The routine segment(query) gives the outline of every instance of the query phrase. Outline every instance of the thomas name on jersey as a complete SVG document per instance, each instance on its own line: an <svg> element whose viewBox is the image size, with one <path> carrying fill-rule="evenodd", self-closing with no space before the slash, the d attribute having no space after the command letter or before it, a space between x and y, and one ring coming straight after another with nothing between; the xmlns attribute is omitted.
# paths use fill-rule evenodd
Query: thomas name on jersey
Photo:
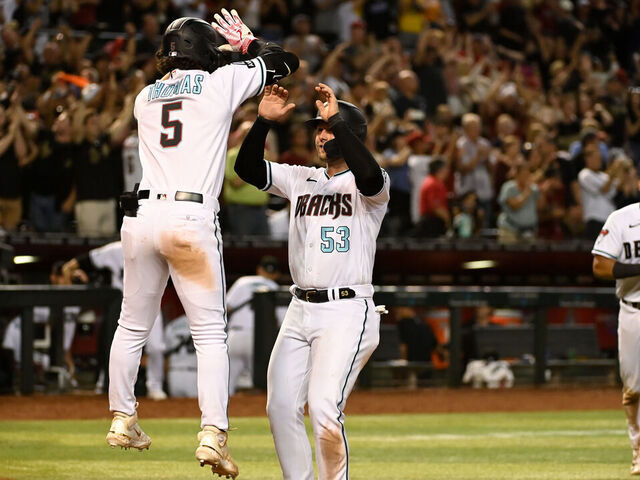
<svg viewBox="0 0 640 480"><path fill-rule="evenodd" d="M202 90L202 83L204 79L204 74L199 74L193 75L193 80L191 79L192 75L186 74L178 83L168 84L158 81L149 89L148 96L148 101L159 98L164 98L175 95L193 94L196 95L200 94Z"/></svg>
<svg viewBox="0 0 640 480"><path fill-rule="evenodd" d="M348 216L352 216L352 205L351 194L346 194L336 193L332 195L313 195L307 194L298 196L295 211L295 216L318 216L333 215L334 219L341 215Z"/></svg>

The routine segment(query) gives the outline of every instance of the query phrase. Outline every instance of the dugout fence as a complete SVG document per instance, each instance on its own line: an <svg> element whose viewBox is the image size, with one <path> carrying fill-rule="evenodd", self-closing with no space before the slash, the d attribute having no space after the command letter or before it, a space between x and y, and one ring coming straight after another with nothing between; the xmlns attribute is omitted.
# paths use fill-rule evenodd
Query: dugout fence
<svg viewBox="0 0 640 480"><path fill-rule="evenodd" d="M533 383L540 386L547 381L546 374L548 368L562 368L570 366L581 366L586 368L615 367L617 359L597 357L597 343L594 345L595 332L587 326L571 325L563 326L547 325L547 310L553 307L578 308L605 308L616 309L619 305L612 288L594 287L464 286L385 286L376 288L374 299L376 305L422 307L447 307L450 313L449 322L449 363L446 374L448 387L457 387L461 385L463 369L462 324L462 309L468 307L488 306L497 308L530 309L535 311L533 324L517 327L492 327L475 331L478 341L497 349L515 353L533 352ZM266 388L266 373L270 353L278 331L275 308L289 303L292 297L285 288L275 291L257 292L253 299L256 322L255 328L254 385L258 388ZM423 368L428 366L420 363L414 365L390 361L374 362L368 368ZM572 359L553 354L566 350L570 347L577 355Z"/></svg>
<svg viewBox="0 0 640 480"><path fill-rule="evenodd" d="M573 326L561 329L554 325L547 325L547 310L552 307L606 308L617 309L618 303L612 288L597 287L445 286L385 286L376 288L374 299L376 305L422 307L447 307L449 311L449 345L450 359L446 374L449 387L460 387L463 366L462 327L462 310L466 307L489 306L499 308L532 309L535 313L533 323L519 330L505 327L494 328L492 332L483 331L478 334L479 341L492 342L493 346L518 349L518 345L525 345L534 352L533 380L538 386L546 382L545 373L549 367L561 367L578 363L588 367L615 366L615 359L607 358L567 359L560 360L548 357L551 350L561 351L561 345L574 343L579 350L594 339L586 336L584 330ZM62 307L73 305L103 309L98 364L107 367L110 346L117 324L122 298L120 290L107 287L32 285L0 285L0 310L17 310L22 317L20 393L29 394L34 392L33 343L33 306L49 306L51 310L51 364L63 366L62 332L63 328ZM278 330L275 308L290 303L291 295L286 287L275 291L257 292L252 301L256 319L254 341L254 386L266 390L266 374L269 358ZM410 365L382 361L375 366L382 368L412 368ZM425 365L414 365L419 368Z"/></svg>

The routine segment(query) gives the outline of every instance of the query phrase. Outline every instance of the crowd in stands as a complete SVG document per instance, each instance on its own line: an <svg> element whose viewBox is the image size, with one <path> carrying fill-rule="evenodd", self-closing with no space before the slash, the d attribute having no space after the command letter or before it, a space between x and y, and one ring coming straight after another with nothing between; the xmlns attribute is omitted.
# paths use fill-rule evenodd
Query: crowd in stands
<svg viewBox="0 0 640 480"><path fill-rule="evenodd" d="M0 100L0 225L4 230L74 231L83 236L116 236L118 220L116 198L139 173L133 102L140 89L159 78L154 57L165 25L179 16L195 16L210 20L221 7L234 8L259 37L282 44L301 58L300 70L282 82L297 106L289 123L271 131L265 156L270 160L302 165L316 164L312 133L296 125L314 115L315 84L327 83L341 99L357 104L368 117L367 145L391 178L391 199L381 235L426 237L451 236L463 238L494 234L503 242L531 239L595 238L609 212L640 199L637 174L640 168L640 0L603 0L238 0L231 2L204 0L15 0L2 3ZM257 110L255 99L242 106L235 115L229 146L222 214L226 233L286 236L286 207L238 179L230 167Z"/></svg>

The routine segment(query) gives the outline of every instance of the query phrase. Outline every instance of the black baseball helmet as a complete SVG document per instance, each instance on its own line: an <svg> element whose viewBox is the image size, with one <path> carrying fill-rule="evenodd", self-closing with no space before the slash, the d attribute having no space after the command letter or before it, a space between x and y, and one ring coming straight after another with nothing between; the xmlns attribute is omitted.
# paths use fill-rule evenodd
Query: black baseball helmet
<svg viewBox="0 0 640 480"><path fill-rule="evenodd" d="M199 64L202 69L211 72L224 64L223 55L218 47L226 43L210 24L200 18L190 17L183 17L173 21L165 30L162 40L161 52L163 57L187 58Z"/></svg>
<svg viewBox="0 0 640 480"><path fill-rule="evenodd" d="M348 102L342 100L338 100L339 111L340 115L350 128L353 133L362 141L365 142L367 131L367 122L365 117L358 107ZM315 118L307 120L304 124L311 128L315 128L318 123L324 121L319 113Z"/></svg>

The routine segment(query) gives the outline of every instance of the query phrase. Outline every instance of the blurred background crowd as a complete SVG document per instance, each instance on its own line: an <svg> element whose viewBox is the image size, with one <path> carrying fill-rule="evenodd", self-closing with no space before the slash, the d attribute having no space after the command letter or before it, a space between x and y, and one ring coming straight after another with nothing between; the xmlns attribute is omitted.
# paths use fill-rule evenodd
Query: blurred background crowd
<svg viewBox="0 0 640 480"><path fill-rule="evenodd" d="M280 44L300 57L301 69L283 83L297 107L289 123L271 131L265 156L271 161L312 166L316 161L313 134L299 124L314 113L314 86L321 81L331 86L340 98L358 105L369 121L367 145L391 177L391 201L381 234L385 236L460 237L490 236L507 243L529 239L594 238L612 210L639 200L640 136L640 2L636 0L237 0L232 2L201 0L16 0L2 2L0 70L0 225L4 231L73 232L86 237L116 237L120 220L116 197L141 178L132 103L140 89L158 78L154 57L165 26L179 16L195 16L208 20L223 7L236 9L257 36ZM256 116L257 102L252 99L237 111L230 137L221 216L225 233L286 238L288 207L238 179L232 168L240 144Z"/></svg>

